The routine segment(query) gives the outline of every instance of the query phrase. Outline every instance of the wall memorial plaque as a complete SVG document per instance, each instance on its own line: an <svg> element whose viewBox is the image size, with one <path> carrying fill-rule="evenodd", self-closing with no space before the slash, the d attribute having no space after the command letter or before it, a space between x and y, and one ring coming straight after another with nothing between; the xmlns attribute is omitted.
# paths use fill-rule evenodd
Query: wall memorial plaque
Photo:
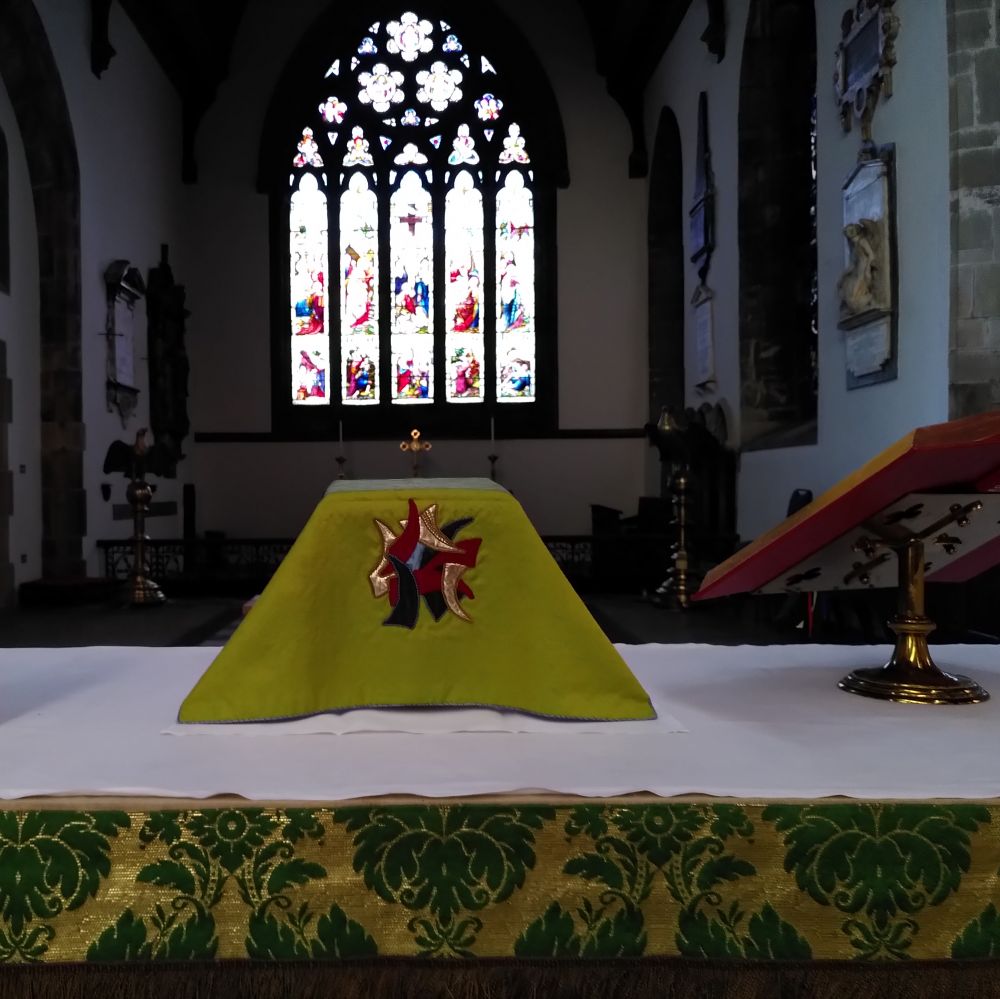
<svg viewBox="0 0 1000 999"><path fill-rule="evenodd" d="M841 24L841 40L836 51L834 85L844 131L850 131L853 118L857 118L861 126L864 143L871 143L871 120L880 94L886 97L892 96L892 69L896 62L894 42L899 30L899 20L892 10L895 0L858 0L844 15Z"/></svg>
<svg viewBox="0 0 1000 999"><path fill-rule="evenodd" d="M876 151L872 158L861 159L843 186L844 269L838 282L839 312L838 326L845 331L848 389L896 378L897 267L896 263L894 147L890 145Z"/></svg>
<svg viewBox="0 0 1000 999"><path fill-rule="evenodd" d="M125 427L135 408L139 391L135 384L135 304L145 295L146 289L140 272L128 260L120 259L109 264L104 276L107 304L105 331L108 344L106 390L108 411L117 410Z"/></svg>

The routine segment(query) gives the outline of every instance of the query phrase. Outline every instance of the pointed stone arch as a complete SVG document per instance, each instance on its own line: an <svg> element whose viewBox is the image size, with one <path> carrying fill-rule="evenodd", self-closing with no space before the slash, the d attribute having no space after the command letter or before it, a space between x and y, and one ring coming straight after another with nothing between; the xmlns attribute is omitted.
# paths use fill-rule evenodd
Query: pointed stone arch
<svg viewBox="0 0 1000 999"><path fill-rule="evenodd" d="M739 97L739 195L741 435L744 450L815 443L817 404L816 285L817 265L814 157L816 82L816 22L814 0L751 0L743 45Z"/></svg>
<svg viewBox="0 0 1000 999"><path fill-rule="evenodd" d="M684 320L685 314L682 158L681 138L676 118L672 110L664 106L660 113L656 132L650 177L647 231L649 267L649 420L655 422L663 406L669 406L677 412L683 411L685 400L685 365Z"/></svg>
<svg viewBox="0 0 1000 999"><path fill-rule="evenodd" d="M86 505L83 478L84 426L82 420L80 220L80 174L72 123L58 68L42 22L31 0L5 0L0 17L0 70L24 144L38 231L40 314L39 336L41 393L42 573L48 579L67 579L85 574L82 543L86 530Z"/></svg>

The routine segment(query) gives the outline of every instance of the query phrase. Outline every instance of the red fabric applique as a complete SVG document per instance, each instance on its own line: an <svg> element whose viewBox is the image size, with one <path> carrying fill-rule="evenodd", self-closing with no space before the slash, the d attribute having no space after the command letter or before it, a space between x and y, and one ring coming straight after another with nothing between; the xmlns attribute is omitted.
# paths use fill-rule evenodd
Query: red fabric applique
<svg viewBox="0 0 1000 999"><path fill-rule="evenodd" d="M462 577L467 570L476 566L481 538L454 540L454 536L471 522L471 518L458 519L439 528L437 522L437 504L432 504L421 512L412 498L408 501L408 512L399 536L383 521L375 521L383 542L383 555L369 577L375 597L388 596L393 611L384 623L414 628L422 597L436 621L448 610L463 620L472 620L461 605L462 598L474 599L474 591Z"/></svg>

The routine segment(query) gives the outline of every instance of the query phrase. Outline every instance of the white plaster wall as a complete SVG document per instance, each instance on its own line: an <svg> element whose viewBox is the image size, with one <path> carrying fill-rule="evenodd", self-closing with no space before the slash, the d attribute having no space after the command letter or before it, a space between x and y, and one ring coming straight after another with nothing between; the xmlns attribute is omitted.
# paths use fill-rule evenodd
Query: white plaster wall
<svg viewBox="0 0 1000 999"><path fill-rule="evenodd" d="M543 5L524 0L506 0L503 5L545 64L563 114L572 184L558 195L559 381L562 428L632 428L644 423L647 392L645 186L626 177L631 138L625 119L594 70L593 50L583 18L573 0L551 0ZM193 422L197 431L265 432L270 429L269 269L266 198L254 191L258 146L264 110L288 56L309 24L327 5L326 0L295 0L282 4L252 0L237 35L229 75L198 133L199 184L186 192L186 212L193 225L190 281ZM333 475L332 445L203 444L198 457L199 529L218 528L260 536L288 533L314 503L318 488ZM606 441L503 441L505 481L518 488L536 525L552 531L590 531L589 503L607 503L632 513L644 485L645 443L634 440ZM488 471L486 443L435 441L436 474ZM354 474L394 474L404 466L373 457L394 444L355 444L351 447L371 455L372 467L357 468ZM239 510L252 480L255 508ZM613 358L613 375L603 382L606 358ZM302 496L299 485L312 476L316 482Z"/></svg>
<svg viewBox="0 0 1000 999"><path fill-rule="evenodd" d="M716 188L716 243L707 284L717 293L713 305L716 384L714 391L704 392L695 389L694 362L694 330L691 308L685 308L686 401L688 405L723 402L729 414L730 440L739 441L739 398L738 307L739 259L736 229L738 173L737 140L737 96L739 88L739 57L748 0L732 0L726 5L729 24L726 59L720 64L699 39L707 23L704 5L693 3L653 76L646 92L647 143L651 151L655 146L655 131L662 107L669 107L676 118L681 141L685 253L685 303L689 302L698 282L696 265L692 264L686 213L691 206L695 179L699 92L706 91L708 107L708 137Z"/></svg>
<svg viewBox="0 0 1000 999"><path fill-rule="evenodd" d="M280 445L228 444L199 447L194 471L198 485L199 530L225 530L230 537L295 537L337 471L338 442L327 443L288 443ZM496 442L498 480L517 497L536 527L542 534L590 534L590 503L599 504L633 513L642 483L642 464L647 444L641 439L588 441L570 439L556 443L537 440L504 440ZM435 440L433 450L421 464L421 475L488 477L490 442ZM346 473L351 479L409 477L410 462L393 441L345 442Z"/></svg>
<svg viewBox="0 0 1000 999"><path fill-rule="evenodd" d="M146 276L160 258L160 243L168 243L174 276L182 284L188 275L185 252L181 172L180 99L119 5L112 4L108 34L117 53L100 80L90 70L90 4L85 0L35 0L59 68L70 112L80 165L81 215L83 418L86 425L85 486L87 493L87 534L83 548L91 574L103 573L95 540L130 535L130 523L112 520L112 503L125 503L123 477L104 477L102 466L107 447L115 439L133 440L137 428L148 425L148 374L145 303L137 305L135 327L136 385L140 390L138 409L125 428L116 413L108 412L105 390L107 346L104 336L106 305L103 273L114 259L126 258ZM157 479L157 500L180 499L181 487L190 467L187 461L180 466L178 481ZM147 532L154 536L177 536L180 532L180 516L150 519ZM112 482L111 501L101 499L100 483ZM190 438L184 450L194 449Z"/></svg>
<svg viewBox="0 0 1000 999"><path fill-rule="evenodd" d="M644 182L628 179L627 172L632 136L623 113L607 94L604 79L596 74L590 37L575 2L532 3L522 0L508 5L511 16L534 45L549 74L564 122L571 183L558 197L560 425L562 429L642 426L647 418L648 398L646 194Z"/></svg>
<svg viewBox="0 0 1000 999"><path fill-rule="evenodd" d="M14 585L39 576L41 571L41 498L39 402L40 392L38 247L36 222L24 146L6 89L0 80L0 128L4 132L8 145L11 266L10 294L0 293L0 338L5 342L7 351L7 374L12 383L12 421L7 431L9 466L13 474L13 514L6 526L0 521L0 532L9 526L10 558L14 566Z"/></svg>
<svg viewBox="0 0 1000 999"><path fill-rule="evenodd" d="M948 81L945 4L913 3L898 8L902 23L898 41L893 97L879 104L873 125L877 143L896 143L899 262L899 379L847 392L843 335L837 328L837 282L843 266L841 186L857 160L859 130L843 135L830 82L844 4L816 0L818 67L818 188L819 364L818 440L815 446L752 452L742 455L739 485L739 531L746 538L752 538L782 519L792 489L805 486L818 494L915 426L947 420L949 259L948 172ZM739 440L738 191L737 125L740 59L749 0L730 0L727 56L720 66L697 39L704 27L704 7L693 5L646 91L650 142L661 105L670 105L678 118L685 158L685 206L691 204L698 90L708 91L711 147L717 186L717 245L708 284L717 292L715 331L718 392L703 398L726 400L732 408L733 440ZM693 332L689 310L686 343L688 357L693 357ZM702 401L688 378L688 404ZM693 291L697 276L689 265L687 296Z"/></svg>

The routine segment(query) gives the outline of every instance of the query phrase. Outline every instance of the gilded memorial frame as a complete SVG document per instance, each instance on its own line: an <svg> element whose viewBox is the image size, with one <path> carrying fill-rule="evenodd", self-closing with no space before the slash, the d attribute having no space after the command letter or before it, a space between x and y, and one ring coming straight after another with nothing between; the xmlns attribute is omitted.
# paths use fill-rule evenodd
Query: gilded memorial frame
<svg viewBox="0 0 1000 999"><path fill-rule="evenodd" d="M871 142L871 120L879 95L890 97L892 93L892 69L896 62L894 43L899 29L899 20L892 10L895 0L858 0L844 13L841 23L841 39L835 54L834 88L844 131L850 131L853 117L861 124L864 142Z"/></svg>

